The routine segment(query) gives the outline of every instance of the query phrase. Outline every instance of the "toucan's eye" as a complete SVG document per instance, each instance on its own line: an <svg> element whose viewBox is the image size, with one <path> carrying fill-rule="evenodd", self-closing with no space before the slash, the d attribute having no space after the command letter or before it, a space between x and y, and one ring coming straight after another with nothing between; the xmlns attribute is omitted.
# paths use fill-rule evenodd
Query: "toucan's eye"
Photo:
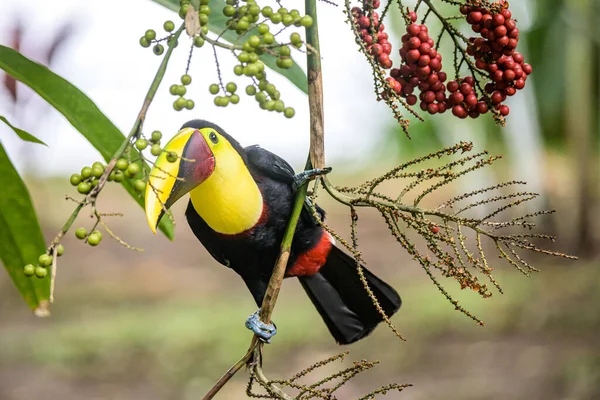
<svg viewBox="0 0 600 400"><path fill-rule="evenodd" d="M217 144L218 143L218 139L217 135L213 132L212 131L209 135L209 139L211 140L213 144Z"/></svg>

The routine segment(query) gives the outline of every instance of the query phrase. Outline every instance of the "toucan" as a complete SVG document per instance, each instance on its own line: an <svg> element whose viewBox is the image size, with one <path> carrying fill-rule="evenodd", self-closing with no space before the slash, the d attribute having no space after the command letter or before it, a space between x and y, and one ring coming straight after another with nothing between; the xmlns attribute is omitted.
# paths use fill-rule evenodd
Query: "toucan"
<svg viewBox="0 0 600 400"><path fill-rule="evenodd" d="M325 171L313 171L296 175L292 167L280 157L256 145L244 147L217 125L204 120L193 120L184 124L180 130L166 145L156 160L150 175L145 194L145 208L147 220L153 233L166 211L179 199L189 192L190 198L186 212L187 221L194 234L216 261L232 269L241 276L259 308L263 300L271 274L280 250L280 245L292 210L296 189L313 175ZM297 277L334 338L340 344L350 344L368 335L384 319L373 303L358 275L356 260L336 246L333 238L318 222L310 211L304 206L297 225L285 277ZM364 275L372 291L387 316L394 314L401 306L401 299L393 288L363 267ZM257 311L248 318L245 325L266 342L276 333L274 324L260 322ZM319 208L322 218L325 213Z"/></svg>

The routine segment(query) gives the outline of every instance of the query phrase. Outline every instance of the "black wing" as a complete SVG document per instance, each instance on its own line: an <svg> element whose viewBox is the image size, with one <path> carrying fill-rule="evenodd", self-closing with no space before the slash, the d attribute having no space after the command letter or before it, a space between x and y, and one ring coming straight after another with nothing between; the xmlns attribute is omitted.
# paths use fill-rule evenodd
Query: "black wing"
<svg viewBox="0 0 600 400"><path fill-rule="evenodd" d="M281 182L292 184L295 174L294 170L287 161L273 153L272 153L256 145L245 147L244 149L249 167L255 169L262 175Z"/></svg>

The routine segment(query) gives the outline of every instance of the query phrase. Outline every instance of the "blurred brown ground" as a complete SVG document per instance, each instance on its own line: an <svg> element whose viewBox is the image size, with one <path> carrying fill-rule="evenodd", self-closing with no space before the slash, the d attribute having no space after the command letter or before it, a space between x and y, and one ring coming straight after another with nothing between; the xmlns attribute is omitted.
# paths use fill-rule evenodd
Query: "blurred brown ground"
<svg viewBox="0 0 600 400"><path fill-rule="evenodd" d="M52 318L38 320L29 312L5 275L0 275L0 400L50 399L197 399L245 352L251 336L242 324L255 307L242 281L233 272L215 263L192 235L183 216L185 201L175 207L177 225L175 242L151 234L144 221L143 212L118 188L112 188L102 195L101 212L124 212L126 217L109 219L110 227L132 245L145 248L144 253L131 252L107 237L98 248L88 247L69 234L64 242L67 251L61 259ZM335 364L327 370L333 371L360 359L381 360L381 364L355 378L338 393L339 399L355 399L384 383L413 383L403 394L389 393L387 399L599 399L600 391L600 270L597 263L542 259L533 260L543 271L529 279L506 266L497 270L496 277L506 291L485 301L471 293L456 294L462 304L485 321L483 329L453 309L414 261L410 260L387 234L378 216L370 211L360 213L360 243L371 269L395 285L403 299L403 307L392 320L408 341L400 341L383 325L371 337L345 349L334 344L321 320L296 281L286 280L274 316L280 333L266 350L265 369L271 378L286 378L315 362L347 349L352 350L344 364ZM74 206L62 198L70 190L62 179L30 184L47 240L51 239ZM320 203L329 211L330 224L346 233L348 218L343 208L323 198ZM243 399L247 373L239 373L217 398L222 399ZM443 281L453 294L457 292L455 281ZM89 226L87 215L75 224Z"/></svg>

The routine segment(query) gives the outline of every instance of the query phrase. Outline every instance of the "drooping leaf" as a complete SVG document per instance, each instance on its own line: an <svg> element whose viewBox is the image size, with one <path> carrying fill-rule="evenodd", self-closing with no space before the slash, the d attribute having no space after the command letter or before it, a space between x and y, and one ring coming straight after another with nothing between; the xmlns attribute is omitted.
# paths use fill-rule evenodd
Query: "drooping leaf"
<svg viewBox="0 0 600 400"><path fill-rule="evenodd" d="M30 60L11 48L0 45L0 68L35 91L66 118L99 152L107 162L111 159L124 141L125 137L119 130L98 108L87 96L71 83L54 73L44 66ZM173 239L173 224L169 218L163 218L158 226L168 238ZM124 180L122 185L143 208L143 200L135 190L129 181Z"/></svg>
<svg viewBox="0 0 600 400"><path fill-rule="evenodd" d="M45 143L29 133L14 126L4 117L0 115L0 119L4 122L23 140L31 142L36 143L42 144L47 146Z"/></svg>
<svg viewBox="0 0 600 400"><path fill-rule="evenodd" d="M40 314L44 314L47 309L50 290L50 281L49 274L43 279L35 277L26 277L23 272L23 267L27 264L36 264L39 256L45 252L44 238L28 191L24 183L12 164L0 142L0 187L2 191L0 198L0 259L18 290L28 305Z"/></svg>
<svg viewBox="0 0 600 400"><path fill-rule="evenodd" d="M225 0L211 0L210 6L213 11L210 16L208 27L210 31L218 35L222 35L221 38L231 43L242 44L250 35L258 35L256 28L249 31L242 39L241 43L238 43L238 35L233 31L229 30L225 30L228 18L223 15L221 11L226 5ZM308 94L308 87L307 76L295 61L291 69L285 69L277 67L276 62L276 57L266 53L258 57L265 65L274 71L282 75L306 94ZM180 10L180 4L179 0L152 0L155 2L176 12Z"/></svg>

